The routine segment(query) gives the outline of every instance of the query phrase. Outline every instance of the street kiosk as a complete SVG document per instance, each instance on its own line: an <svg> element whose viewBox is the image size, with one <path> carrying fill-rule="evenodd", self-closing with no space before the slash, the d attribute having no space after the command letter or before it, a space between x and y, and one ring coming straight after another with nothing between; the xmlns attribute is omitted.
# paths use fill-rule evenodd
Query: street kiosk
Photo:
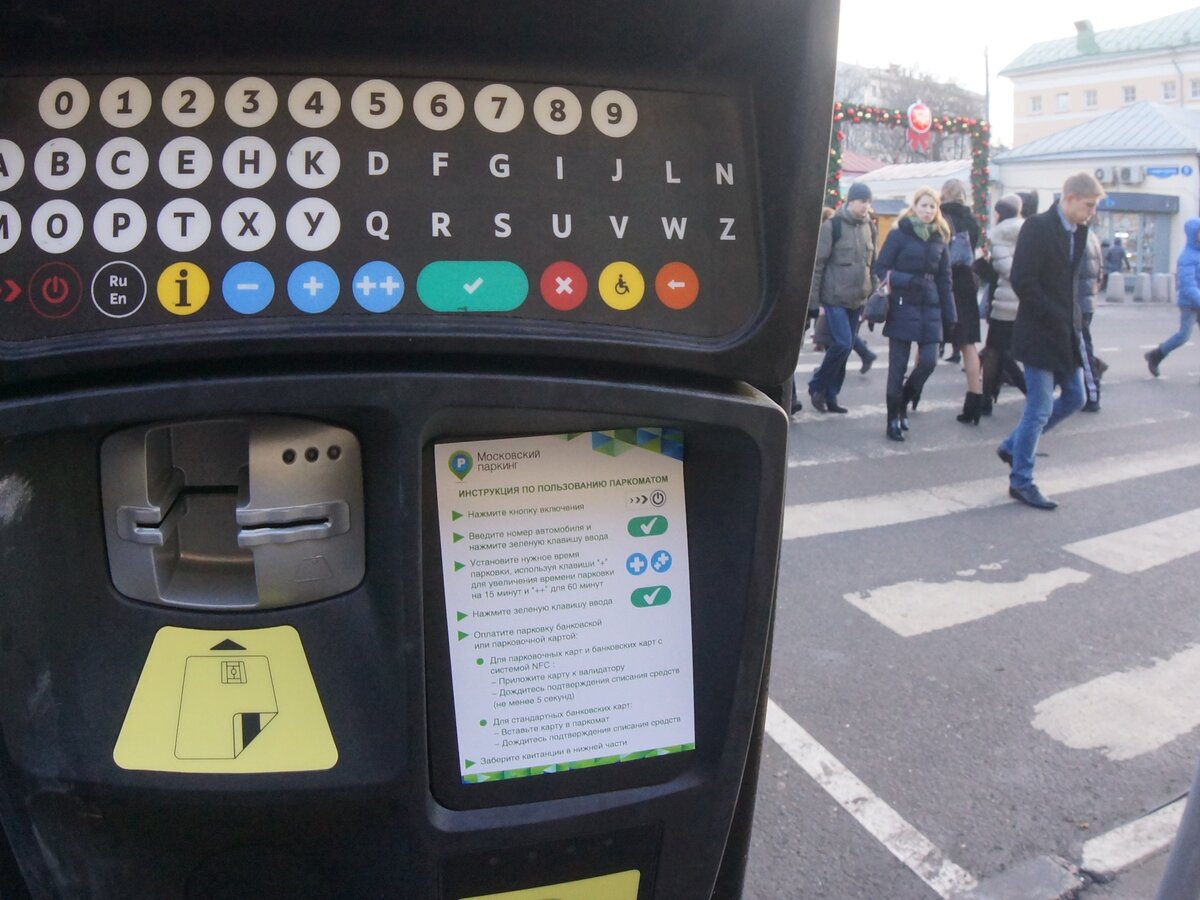
<svg viewBox="0 0 1200 900"><path fill-rule="evenodd" d="M640 900L740 895L757 774L786 471L787 415L762 392L789 379L798 354L826 167L838 7L814 0L676 0L285 3L18 2L6 12L0 95L0 898L467 898Z"/></svg>

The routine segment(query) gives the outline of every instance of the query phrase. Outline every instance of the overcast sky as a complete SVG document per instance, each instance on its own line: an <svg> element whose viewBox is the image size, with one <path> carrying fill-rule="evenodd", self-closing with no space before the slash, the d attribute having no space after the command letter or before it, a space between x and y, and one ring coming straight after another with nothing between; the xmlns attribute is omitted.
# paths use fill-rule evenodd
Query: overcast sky
<svg viewBox="0 0 1200 900"><path fill-rule="evenodd" d="M880 68L893 63L917 69L982 93L985 89L984 49L989 57L991 96L991 121L996 142L1012 143L1012 84L1010 80L996 74L1033 43L1076 35L1074 21L1090 18L1096 31L1138 24L1188 9L1200 4L1178 0L997 0L964 3L960 0L922 0L918 3L889 0L842 0L838 52L839 61Z"/></svg>

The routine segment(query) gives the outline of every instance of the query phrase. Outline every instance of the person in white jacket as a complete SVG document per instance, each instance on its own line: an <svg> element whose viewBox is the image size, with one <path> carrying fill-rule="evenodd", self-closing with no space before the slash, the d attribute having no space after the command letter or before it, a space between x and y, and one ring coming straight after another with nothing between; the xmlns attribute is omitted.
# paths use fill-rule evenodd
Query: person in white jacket
<svg viewBox="0 0 1200 900"><path fill-rule="evenodd" d="M997 220L989 235L987 258L994 272L994 282L991 290L986 341L982 357L983 415L991 415L994 401L998 398L1003 373L1023 394L1025 390L1023 370L1011 355L1012 331L1018 308L1019 300L1010 282L1011 267L1018 236L1024 221L1020 215L1022 204L1021 197L1014 193L1005 195L995 204L994 211Z"/></svg>

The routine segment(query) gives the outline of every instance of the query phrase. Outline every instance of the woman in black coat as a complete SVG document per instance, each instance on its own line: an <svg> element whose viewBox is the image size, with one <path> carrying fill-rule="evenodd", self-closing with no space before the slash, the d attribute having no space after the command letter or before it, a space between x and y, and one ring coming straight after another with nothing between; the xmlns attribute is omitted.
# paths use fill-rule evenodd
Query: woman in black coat
<svg viewBox="0 0 1200 900"><path fill-rule="evenodd" d="M955 323L957 317L952 291L947 245L951 234L949 226L940 213L938 194L929 187L921 187L915 192L910 205L899 217L877 257L875 272L879 278L889 278L891 290L889 309L882 333L890 339L887 388L888 438L902 442L908 426L905 411L908 403L918 397L926 380L936 365L937 345L943 340L942 322ZM914 341L918 346L917 365L905 381L904 377Z"/></svg>
<svg viewBox="0 0 1200 900"><path fill-rule="evenodd" d="M956 356L960 357L966 375L967 389L962 412L957 418L965 424L978 424L983 404L981 363L977 345L981 341L980 319L978 311L977 283L971 267L980 241L981 233L979 223L967 205L966 187L960 179L949 179L941 186L940 211L950 226L953 241L960 232L970 246L970 259L962 264L956 263L951 252L951 285L957 312L957 323L947 337L954 347ZM968 257L964 248L962 258Z"/></svg>

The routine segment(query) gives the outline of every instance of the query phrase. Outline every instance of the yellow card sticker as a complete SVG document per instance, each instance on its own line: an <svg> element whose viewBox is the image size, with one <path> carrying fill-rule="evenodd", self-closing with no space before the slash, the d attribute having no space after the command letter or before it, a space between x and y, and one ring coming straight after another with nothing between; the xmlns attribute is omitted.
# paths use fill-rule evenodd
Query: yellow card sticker
<svg viewBox="0 0 1200 900"><path fill-rule="evenodd" d="M168 626L157 631L113 751L114 762L123 769L165 772L222 774L265 773L324 770L336 765L338 753L297 631L291 625L255 630L209 631Z"/></svg>
<svg viewBox="0 0 1200 900"><path fill-rule="evenodd" d="M640 872L635 869L622 872L581 880L501 893L462 898L459 900L637 900Z"/></svg>

